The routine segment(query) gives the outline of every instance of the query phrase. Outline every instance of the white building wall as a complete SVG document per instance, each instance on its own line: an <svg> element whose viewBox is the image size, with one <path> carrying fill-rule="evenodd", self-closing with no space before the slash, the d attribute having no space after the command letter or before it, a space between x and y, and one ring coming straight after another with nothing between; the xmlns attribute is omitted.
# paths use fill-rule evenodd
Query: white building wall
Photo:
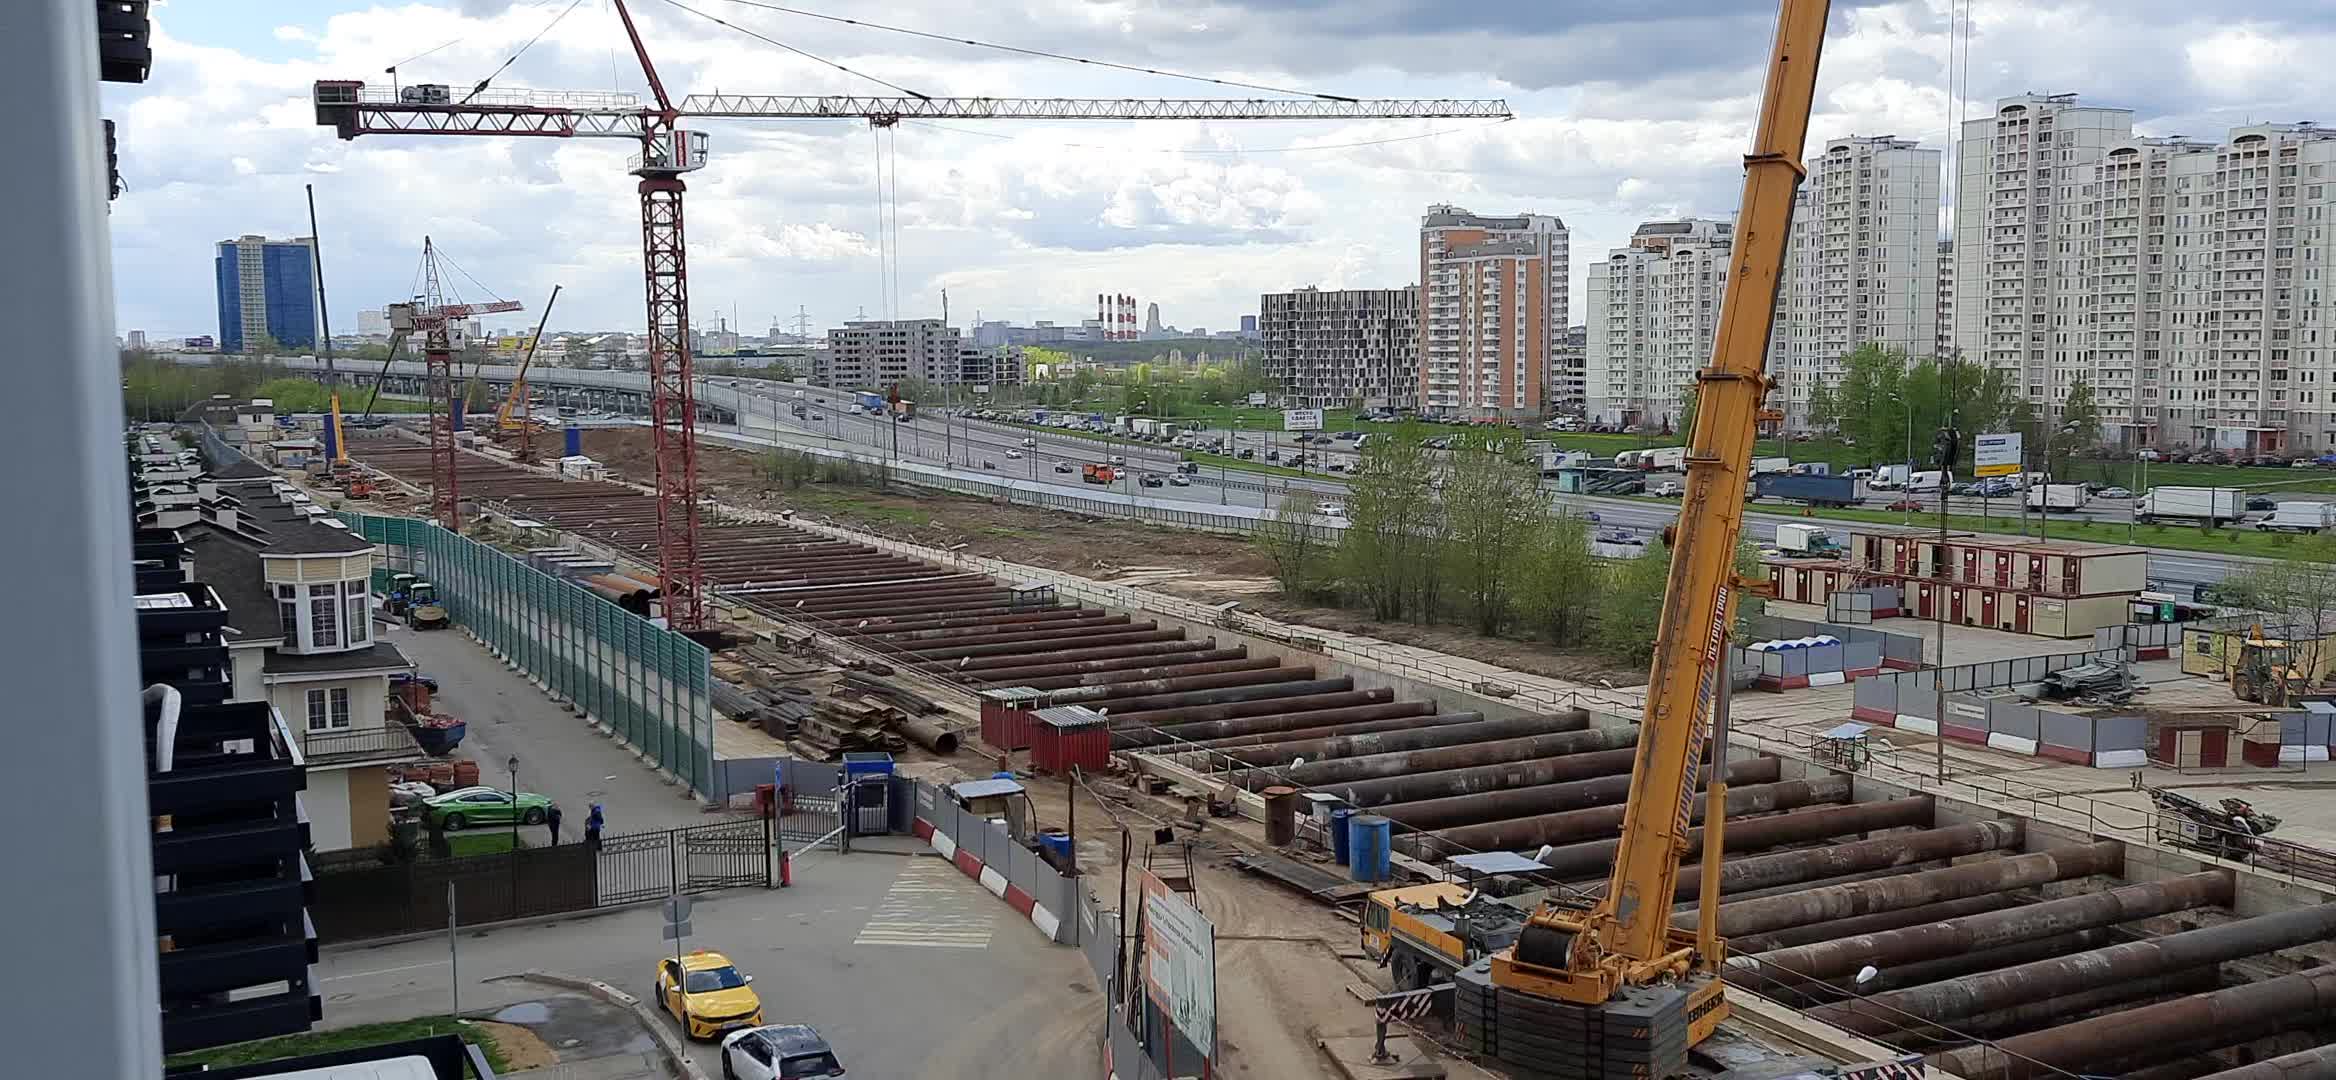
<svg viewBox="0 0 2336 1080"><path fill-rule="evenodd" d="M1942 153L1892 136L1834 138L1808 162L1809 176L1798 197L1778 306L1780 327L1772 339L1770 370L1781 382L1770 403L1784 410L1788 427L1807 426L1807 400L1817 386L1839 383L1842 358L1861 345L1876 342L1918 358L1937 351L1939 334L1937 213Z"/></svg>
<svg viewBox="0 0 2336 1080"><path fill-rule="evenodd" d="M306 774L306 787L299 797L309 819L312 844L317 851L335 851L352 847L347 770L311 767Z"/></svg>
<svg viewBox="0 0 2336 1080"><path fill-rule="evenodd" d="M1589 308L1584 356L1585 406L1592 419L1610 423L1675 424L1681 410L1681 394L1710 356L1732 248L1732 223L1710 219L1691 219L1642 224L1629 247L1612 250L1604 261L1590 266L1585 298Z"/></svg>

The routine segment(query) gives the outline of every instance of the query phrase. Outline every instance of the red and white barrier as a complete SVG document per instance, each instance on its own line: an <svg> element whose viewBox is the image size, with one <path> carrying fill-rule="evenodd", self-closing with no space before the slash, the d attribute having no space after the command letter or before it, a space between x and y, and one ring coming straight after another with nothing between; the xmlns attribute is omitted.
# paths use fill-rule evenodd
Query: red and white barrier
<svg viewBox="0 0 2336 1080"><path fill-rule="evenodd" d="M1059 916L1038 904L1032 895L1014 885L998 870L987 865L971 852L961 847L946 833L937 829L928 819L916 818L913 825L915 836L927 841L933 850L952 862L960 871L1006 902L1050 940L1056 940L1060 924Z"/></svg>

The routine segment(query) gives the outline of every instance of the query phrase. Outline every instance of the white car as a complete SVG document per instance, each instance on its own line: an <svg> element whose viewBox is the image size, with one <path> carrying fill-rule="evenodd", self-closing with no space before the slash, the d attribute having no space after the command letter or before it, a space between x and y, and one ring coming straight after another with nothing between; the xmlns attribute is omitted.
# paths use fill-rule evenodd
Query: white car
<svg viewBox="0 0 2336 1080"><path fill-rule="evenodd" d="M1116 466L1125 464L1125 459L1123 455L1111 455L1108 459L1108 463Z"/></svg>
<svg viewBox="0 0 2336 1080"><path fill-rule="evenodd" d="M1026 437L1021 440L1020 445L1025 448L1033 448L1037 445L1034 437Z"/></svg>
<svg viewBox="0 0 2336 1080"><path fill-rule="evenodd" d="M1010 459L1020 459L1024 456L1020 450L1016 449L1010 449L1006 451L1005 456Z"/></svg>
<svg viewBox="0 0 2336 1080"><path fill-rule="evenodd" d="M1317 510L1321 517L1343 520L1347 517L1345 508L1339 504L1322 504Z"/></svg>
<svg viewBox="0 0 2336 1080"><path fill-rule="evenodd" d="M721 1045L722 1073L726 1080L794 1080L798 1078L838 1077L847 1073L826 1041L814 1028L807 1025L771 1025L737 1031L725 1037Z"/></svg>

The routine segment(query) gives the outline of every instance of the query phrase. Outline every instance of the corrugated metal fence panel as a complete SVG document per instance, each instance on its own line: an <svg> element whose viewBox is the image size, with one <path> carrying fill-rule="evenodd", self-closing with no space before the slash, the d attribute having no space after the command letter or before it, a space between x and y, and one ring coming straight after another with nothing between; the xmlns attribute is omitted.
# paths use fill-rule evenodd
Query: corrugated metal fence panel
<svg viewBox="0 0 2336 1080"><path fill-rule="evenodd" d="M2097 717L2093 719L2094 735L2094 751L2099 752L2140 749L2146 746L2146 720L2141 717Z"/></svg>
<svg viewBox="0 0 2336 1080"><path fill-rule="evenodd" d="M1879 667L1883 654L1880 642L1852 642L1844 647L1843 667L1847 670L1863 670Z"/></svg>
<svg viewBox="0 0 2336 1080"><path fill-rule="evenodd" d="M1990 732L2033 741L2039 739L2040 723L2038 710L2022 704L2007 702L1994 702L1989 712Z"/></svg>
<svg viewBox="0 0 2336 1080"><path fill-rule="evenodd" d="M2091 753L2095 746L2096 718L2075 716L2048 710L2037 710L2041 742L2046 745Z"/></svg>
<svg viewBox="0 0 2336 1080"><path fill-rule="evenodd" d="M1854 685L1853 703L1855 708L1876 710L1895 714L1898 695L1898 678L1884 676L1858 680Z"/></svg>
<svg viewBox="0 0 2336 1080"><path fill-rule="evenodd" d="M341 516L366 537L389 548L389 563L409 565L438 585L451 617L500 655L597 720L704 796L713 796L715 787L709 652L683 635L656 627L567 580L548 575L499 550L417 520L345 513Z"/></svg>

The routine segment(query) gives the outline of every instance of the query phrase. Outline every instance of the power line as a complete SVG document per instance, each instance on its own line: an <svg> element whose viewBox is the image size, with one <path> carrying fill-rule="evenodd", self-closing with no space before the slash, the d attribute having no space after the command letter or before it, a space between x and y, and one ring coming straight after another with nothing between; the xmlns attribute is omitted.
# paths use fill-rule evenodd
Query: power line
<svg viewBox="0 0 2336 1080"><path fill-rule="evenodd" d="M1452 134L1480 130L1508 122L1515 117L1503 117L1490 124L1444 129L1411 135L1345 143L1310 146L1288 146L1256 149L1226 148L1187 149L1179 148L1134 148L1071 143L1048 144L1055 148L1124 152L1137 152L1182 155L1224 155L1239 156L1294 153L1360 148L1427 139ZM916 125L942 131L1007 141L1019 141L1021 136L998 134L920 120L902 119L900 123Z"/></svg>
<svg viewBox="0 0 2336 1080"><path fill-rule="evenodd" d="M664 0L671 6L768 44L850 75L870 81L921 100L931 100L930 96L866 73L856 71L842 64L777 40L746 27L741 26L673 0Z"/></svg>
<svg viewBox="0 0 2336 1080"><path fill-rule="evenodd" d="M582 0L570 0L568 6L562 10L548 23L487 76L479 80L459 104L466 104L487 88L493 79L509 68L534 44L539 41L580 4Z"/></svg>
<svg viewBox="0 0 2336 1080"><path fill-rule="evenodd" d="M436 46L424 50L390 65L385 68L385 73L393 73L399 68L424 58L469 39L468 35L452 38ZM531 11L547 7L559 0L540 0L525 10Z"/></svg>
<svg viewBox="0 0 2336 1080"><path fill-rule="evenodd" d="M1072 55L953 36L814 12L756 0L727 0L732 3L788 14L951 43L1091 66L1293 96L1343 102L1354 102L1360 100L1349 96L1283 88L1206 76L1202 76L1081 57Z"/></svg>

